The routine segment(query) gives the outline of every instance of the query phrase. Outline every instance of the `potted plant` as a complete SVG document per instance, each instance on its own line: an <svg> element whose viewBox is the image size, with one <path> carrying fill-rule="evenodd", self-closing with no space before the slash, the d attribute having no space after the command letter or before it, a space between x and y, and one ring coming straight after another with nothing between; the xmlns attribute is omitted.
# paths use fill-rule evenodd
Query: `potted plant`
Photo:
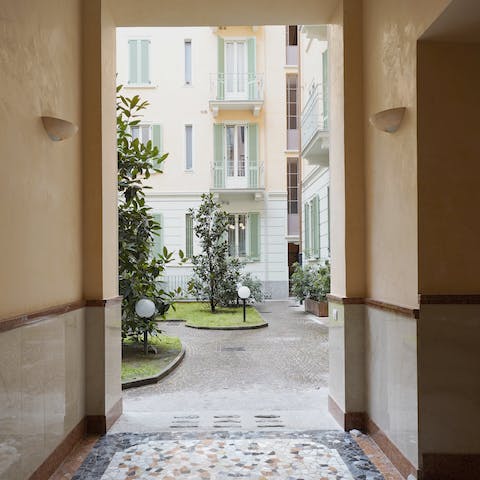
<svg viewBox="0 0 480 480"><path fill-rule="evenodd" d="M326 296L330 291L330 264L326 260L324 265L317 266L309 265L304 266L296 265L295 270L292 276L292 292L302 304L305 300L305 311L320 317L328 316L328 304Z"/></svg>

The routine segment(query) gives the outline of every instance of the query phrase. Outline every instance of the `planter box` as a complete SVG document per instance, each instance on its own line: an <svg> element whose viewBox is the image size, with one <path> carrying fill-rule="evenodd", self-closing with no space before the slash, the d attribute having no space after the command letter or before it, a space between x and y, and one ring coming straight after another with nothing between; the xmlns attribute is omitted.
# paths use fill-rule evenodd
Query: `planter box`
<svg viewBox="0 0 480 480"><path fill-rule="evenodd" d="M321 302L309 299L305 299L305 311L313 314L319 317L328 317L328 302L324 301Z"/></svg>

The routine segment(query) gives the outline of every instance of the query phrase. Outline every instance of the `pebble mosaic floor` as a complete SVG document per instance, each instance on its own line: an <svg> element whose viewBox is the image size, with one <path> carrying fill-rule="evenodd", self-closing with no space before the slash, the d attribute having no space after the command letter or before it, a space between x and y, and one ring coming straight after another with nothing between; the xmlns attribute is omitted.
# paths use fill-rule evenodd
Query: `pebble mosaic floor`
<svg viewBox="0 0 480 480"><path fill-rule="evenodd" d="M381 475L348 433L336 431L290 432L217 432L209 434L184 432L145 434L120 433L104 436L99 440L75 475L72 480L233 480L237 479L250 480L384 480Z"/></svg>

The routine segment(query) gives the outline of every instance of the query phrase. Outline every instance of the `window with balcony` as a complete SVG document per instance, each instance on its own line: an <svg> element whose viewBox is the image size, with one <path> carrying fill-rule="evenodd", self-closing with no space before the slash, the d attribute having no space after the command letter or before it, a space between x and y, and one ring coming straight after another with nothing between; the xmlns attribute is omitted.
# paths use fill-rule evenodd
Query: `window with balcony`
<svg viewBox="0 0 480 480"><path fill-rule="evenodd" d="M286 28L286 65L297 66L298 64L299 54L298 31L298 25L287 25Z"/></svg>
<svg viewBox="0 0 480 480"><path fill-rule="evenodd" d="M260 213L252 212L248 213L230 214L228 218L228 232L227 234L228 240L229 256L248 259L254 261L260 259Z"/></svg>
<svg viewBox="0 0 480 480"><path fill-rule="evenodd" d="M300 148L299 119L299 109L298 86L298 74L289 74L286 78L286 99L287 121L287 150L297 150Z"/></svg>
<svg viewBox="0 0 480 480"><path fill-rule="evenodd" d="M214 124L214 176L213 180L214 188L221 189L240 189L259 188L258 136L258 125L253 123L249 124L227 124Z"/></svg>
<svg viewBox="0 0 480 480"><path fill-rule="evenodd" d="M150 72L150 40L146 39L131 39L128 41L129 57L129 69L128 84L135 85L151 85Z"/></svg>

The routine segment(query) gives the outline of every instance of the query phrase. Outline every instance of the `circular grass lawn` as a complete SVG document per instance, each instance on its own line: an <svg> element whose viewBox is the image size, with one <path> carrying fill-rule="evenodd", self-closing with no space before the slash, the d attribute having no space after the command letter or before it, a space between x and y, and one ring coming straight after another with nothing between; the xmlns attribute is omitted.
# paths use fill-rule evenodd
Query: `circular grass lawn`
<svg viewBox="0 0 480 480"><path fill-rule="evenodd" d="M210 305L206 302L181 302L174 305L175 309L170 308L164 321L180 320L185 321L186 325L194 328L217 329L256 328L269 325L263 319L257 310L251 306L247 306L246 313L246 322L243 321L243 306L229 308L217 307L215 313L210 312Z"/></svg>
<svg viewBox="0 0 480 480"><path fill-rule="evenodd" d="M182 349L181 343L179 337L169 336L160 334L156 336L149 336L149 345L155 349L155 354L152 348L149 348L149 354L145 356L143 350L143 343L138 343L131 339L124 339L122 347L122 371L121 378L123 383L140 380L158 375L178 356Z"/></svg>

